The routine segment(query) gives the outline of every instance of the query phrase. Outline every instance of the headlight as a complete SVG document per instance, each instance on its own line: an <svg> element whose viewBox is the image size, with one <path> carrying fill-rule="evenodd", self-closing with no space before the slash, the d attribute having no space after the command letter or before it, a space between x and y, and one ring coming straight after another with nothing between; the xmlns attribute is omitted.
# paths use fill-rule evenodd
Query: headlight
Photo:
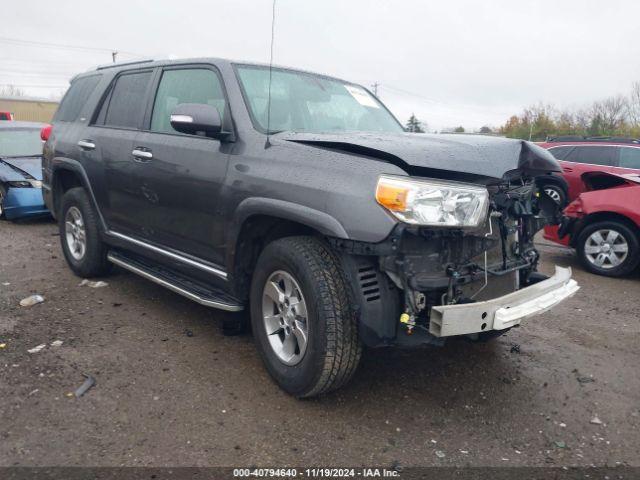
<svg viewBox="0 0 640 480"><path fill-rule="evenodd" d="M486 188L477 185L436 180L417 180L408 178L382 175L378 181L376 192L376 200L400 220L408 224L450 227L477 227L485 221L489 203L489 196Z"/></svg>

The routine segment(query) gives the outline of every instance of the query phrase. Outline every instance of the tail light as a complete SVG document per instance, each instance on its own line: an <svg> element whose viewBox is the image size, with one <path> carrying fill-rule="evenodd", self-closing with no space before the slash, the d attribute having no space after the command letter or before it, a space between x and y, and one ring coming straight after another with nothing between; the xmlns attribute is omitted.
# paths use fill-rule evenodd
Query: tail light
<svg viewBox="0 0 640 480"><path fill-rule="evenodd" d="M52 130L52 125L50 124L46 124L41 130L41 131L40 135L42 140L46 142L49 138Z"/></svg>

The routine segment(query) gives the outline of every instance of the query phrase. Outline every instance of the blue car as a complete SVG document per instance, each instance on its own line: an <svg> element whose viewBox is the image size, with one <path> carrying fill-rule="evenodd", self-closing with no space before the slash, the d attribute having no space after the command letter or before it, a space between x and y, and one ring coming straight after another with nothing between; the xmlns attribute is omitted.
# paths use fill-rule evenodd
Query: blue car
<svg viewBox="0 0 640 480"><path fill-rule="evenodd" d="M11 220L26 217L48 215L49 211L45 206L42 194L42 142L40 134L43 124L38 123L14 121L0 122L0 218Z"/></svg>

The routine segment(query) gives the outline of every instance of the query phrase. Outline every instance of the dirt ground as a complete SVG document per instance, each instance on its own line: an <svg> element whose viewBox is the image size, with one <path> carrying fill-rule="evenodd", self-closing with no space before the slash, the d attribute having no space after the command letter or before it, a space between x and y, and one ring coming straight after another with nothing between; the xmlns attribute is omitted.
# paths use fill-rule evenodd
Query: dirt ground
<svg viewBox="0 0 640 480"><path fill-rule="evenodd" d="M150 282L120 270L106 279L108 286L99 289L81 285L65 264L53 222L14 223L0 222L0 342L7 345L0 349L0 465L163 466L415 466L436 465L481 466L640 465L640 274L624 279L609 279L588 274L576 262L571 251L544 244L542 270L550 274L554 264L571 266L582 288L576 296L550 312L525 322L523 326L486 345L453 340L444 347L407 351L389 349L368 351L352 383L335 394L303 402L287 396L269 379L249 336L224 337L221 330L222 314L193 303ZM84 381L83 372L94 376L98 383L79 399L69 395ZM45 302L29 308L18 306L20 300L32 294L43 294ZM38 353L26 352L41 343L47 346ZM591 423L596 415L602 424Z"/></svg>

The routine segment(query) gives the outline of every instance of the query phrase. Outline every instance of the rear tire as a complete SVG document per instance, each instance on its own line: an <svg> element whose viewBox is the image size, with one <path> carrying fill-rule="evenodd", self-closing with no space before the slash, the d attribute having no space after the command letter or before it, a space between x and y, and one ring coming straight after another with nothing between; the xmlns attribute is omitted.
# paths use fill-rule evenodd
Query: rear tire
<svg viewBox="0 0 640 480"><path fill-rule="evenodd" d="M348 283L339 260L330 247L320 240L312 237L287 237L268 244L260 255L253 275L250 295L252 328L258 349L268 371L282 389L299 398L315 396L339 388L350 380L358 366L362 349L358 336L356 315L352 306Z"/></svg>
<svg viewBox="0 0 640 480"><path fill-rule="evenodd" d="M576 247L580 261L587 270L593 273L605 276L615 277L629 274L640 264L640 253L639 242L637 233L620 221L600 221L588 225L578 234Z"/></svg>
<svg viewBox="0 0 640 480"><path fill-rule="evenodd" d="M2 184L0 184L0 219L4 218L4 203L6 196L6 187Z"/></svg>
<svg viewBox="0 0 640 480"><path fill-rule="evenodd" d="M62 198L58 220L61 245L64 255L71 270L80 277L97 277L105 275L111 271L112 265L107 259L107 246L101 241L97 214L84 188L76 187L67 191Z"/></svg>

